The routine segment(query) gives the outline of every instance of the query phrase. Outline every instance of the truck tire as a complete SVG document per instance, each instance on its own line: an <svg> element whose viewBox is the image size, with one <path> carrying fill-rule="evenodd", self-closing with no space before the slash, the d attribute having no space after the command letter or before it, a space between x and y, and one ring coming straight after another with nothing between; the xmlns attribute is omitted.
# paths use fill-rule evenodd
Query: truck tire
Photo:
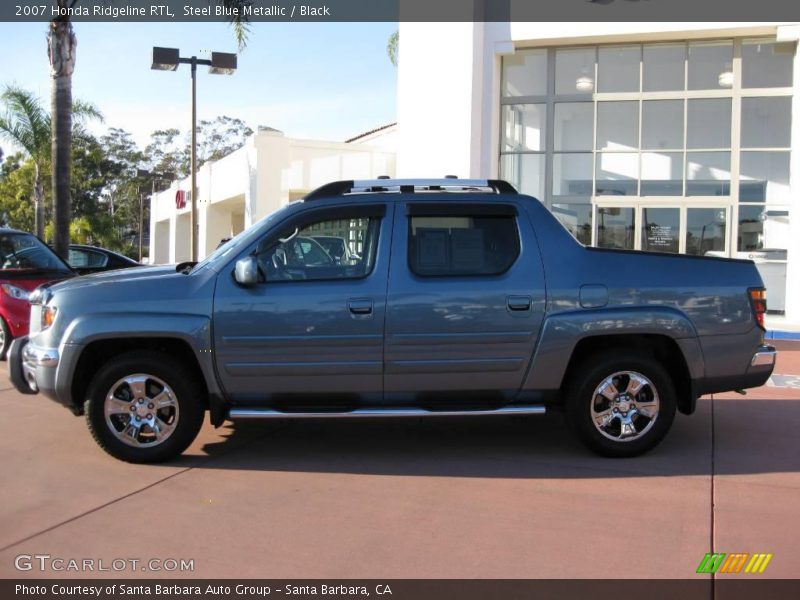
<svg viewBox="0 0 800 600"><path fill-rule="evenodd" d="M628 350L613 350L605 353L593 355L570 373L566 393L566 415L568 421L583 443L598 454L610 457L633 457L652 449L663 439L671 427L676 411L676 396L674 384L668 373L654 358Z"/></svg>
<svg viewBox="0 0 800 600"><path fill-rule="evenodd" d="M110 359L94 376L88 388L84 409L89 430L100 447L114 457L131 463L152 463L165 461L177 457L192 443L202 426L206 403L201 386L196 383L196 375L172 357L161 352L136 350Z"/></svg>

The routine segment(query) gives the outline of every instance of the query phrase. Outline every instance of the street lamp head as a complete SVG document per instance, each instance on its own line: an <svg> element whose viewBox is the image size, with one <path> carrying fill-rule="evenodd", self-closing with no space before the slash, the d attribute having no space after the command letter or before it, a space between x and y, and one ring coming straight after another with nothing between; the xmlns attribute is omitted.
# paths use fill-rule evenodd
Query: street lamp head
<svg viewBox="0 0 800 600"><path fill-rule="evenodd" d="M234 73L237 68L237 55L232 53L212 52L211 65L209 68L209 73L214 74L221 74L230 75Z"/></svg>
<svg viewBox="0 0 800 600"><path fill-rule="evenodd" d="M152 64L150 69L159 70L173 71L177 70L179 63L179 50L175 48L153 47Z"/></svg>

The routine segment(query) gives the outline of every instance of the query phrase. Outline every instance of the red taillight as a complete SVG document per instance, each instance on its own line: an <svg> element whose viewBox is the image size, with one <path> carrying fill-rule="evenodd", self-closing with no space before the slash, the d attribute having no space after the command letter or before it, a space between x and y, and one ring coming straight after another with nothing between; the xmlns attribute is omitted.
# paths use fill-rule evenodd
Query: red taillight
<svg viewBox="0 0 800 600"><path fill-rule="evenodd" d="M764 316L767 310L766 292L764 288L750 288L748 291L752 308L757 324L763 329L765 329Z"/></svg>

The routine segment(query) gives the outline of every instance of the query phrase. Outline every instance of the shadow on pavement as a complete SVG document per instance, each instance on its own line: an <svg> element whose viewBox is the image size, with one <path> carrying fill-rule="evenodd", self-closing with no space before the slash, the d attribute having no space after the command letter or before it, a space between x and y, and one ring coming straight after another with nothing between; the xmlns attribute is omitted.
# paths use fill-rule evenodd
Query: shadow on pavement
<svg viewBox="0 0 800 600"><path fill-rule="evenodd" d="M221 430L225 441L206 444L202 449L210 457L196 466L202 469L215 469L422 476L504 478L569 478L710 475L712 466L710 400L702 400L697 413L690 417L678 415L669 435L657 449L635 459L607 459L593 455L577 443L558 412L526 419L502 417L442 419L295 420L227 423ZM760 399L714 400L715 436L715 475L800 472L800 438L795 434L800 428L800 401Z"/></svg>

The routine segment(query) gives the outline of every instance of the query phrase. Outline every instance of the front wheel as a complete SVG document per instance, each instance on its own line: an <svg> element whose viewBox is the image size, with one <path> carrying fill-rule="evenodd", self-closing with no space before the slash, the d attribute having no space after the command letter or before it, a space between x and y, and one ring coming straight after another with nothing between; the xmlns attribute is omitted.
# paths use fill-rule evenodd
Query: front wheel
<svg viewBox="0 0 800 600"><path fill-rule="evenodd" d="M583 443L599 454L612 457L629 457L638 455L655 447L664 437L670 428L676 412L676 396L673 383L669 375L655 359L628 351L613 351L603 355L593 356L570 374L573 380L567 388L566 411L568 419Z"/></svg>
<svg viewBox="0 0 800 600"><path fill-rule="evenodd" d="M91 381L84 406L88 427L94 439L106 452L119 459L135 463L161 462L178 456L191 444L202 426L206 403L200 387L195 382L196 376L170 356L159 352L135 351L113 358L101 368Z"/></svg>

